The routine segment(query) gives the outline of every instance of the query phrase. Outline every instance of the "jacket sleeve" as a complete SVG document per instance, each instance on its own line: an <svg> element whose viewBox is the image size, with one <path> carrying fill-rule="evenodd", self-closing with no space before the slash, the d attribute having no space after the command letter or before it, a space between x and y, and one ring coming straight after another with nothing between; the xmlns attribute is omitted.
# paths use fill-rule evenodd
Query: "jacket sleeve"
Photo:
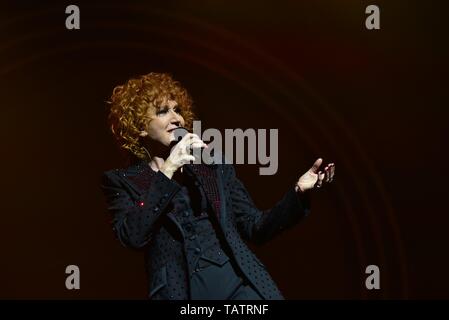
<svg viewBox="0 0 449 320"><path fill-rule="evenodd" d="M170 179L159 171L154 176L143 177L151 180L148 189L143 192L139 199L135 199L124 185L123 178L115 171L108 171L103 173L101 187L106 198L107 208L112 217L112 223L114 232L121 243L124 247L140 248L149 242L157 225L158 219L180 187L176 182Z"/></svg>
<svg viewBox="0 0 449 320"><path fill-rule="evenodd" d="M230 164L229 168L230 172L229 176L231 189L231 195L232 209L236 217L237 225L240 233L244 239L257 244L261 244L271 239L284 230L293 226L303 218L310 214L310 202L308 194L300 193L296 192L293 186L287 190L282 199L275 204L271 209L262 211L256 207L244 185L236 176L234 167Z"/></svg>

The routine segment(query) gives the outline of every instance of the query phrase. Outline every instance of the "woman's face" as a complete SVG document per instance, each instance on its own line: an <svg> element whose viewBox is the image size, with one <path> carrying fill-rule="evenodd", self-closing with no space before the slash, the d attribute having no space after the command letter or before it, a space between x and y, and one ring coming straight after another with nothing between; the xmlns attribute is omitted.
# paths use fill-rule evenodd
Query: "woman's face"
<svg viewBox="0 0 449 320"><path fill-rule="evenodd" d="M181 115L176 101L167 99L163 102L158 110L156 110L156 115L151 119L147 125L147 129L148 137L153 140L158 142L165 146L170 146L171 141L175 140L173 130L179 127L183 127L185 123L184 119Z"/></svg>

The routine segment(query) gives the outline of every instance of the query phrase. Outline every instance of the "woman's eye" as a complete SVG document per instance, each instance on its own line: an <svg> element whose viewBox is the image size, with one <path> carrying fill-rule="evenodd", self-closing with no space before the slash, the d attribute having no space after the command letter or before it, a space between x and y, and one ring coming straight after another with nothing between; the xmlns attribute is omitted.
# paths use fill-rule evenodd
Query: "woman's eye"
<svg viewBox="0 0 449 320"><path fill-rule="evenodd" d="M164 109L160 109L155 113L158 115L163 115L167 113L168 113L169 109L167 108L162 108ZM177 107L172 109L174 110L173 111L179 114L181 113L181 109Z"/></svg>

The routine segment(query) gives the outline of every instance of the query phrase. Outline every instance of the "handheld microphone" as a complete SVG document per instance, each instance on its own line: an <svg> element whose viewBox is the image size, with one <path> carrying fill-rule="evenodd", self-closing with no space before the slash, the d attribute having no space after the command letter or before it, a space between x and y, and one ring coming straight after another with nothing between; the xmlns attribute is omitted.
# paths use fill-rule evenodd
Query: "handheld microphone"
<svg viewBox="0 0 449 320"><path fill-rule="evenodd" d="M172 150L175 145L187 134L190 132L185 128L183 127L178 127L172 131L174 134L175 140L172 141L169 146L170 150Z"/></svg>
<svg viewBox="0 0 449 320"><path fill-rule="evenodd" d="M182 127L179 127L173 130L173 131L175 139L171 142L169 146L170 152L174 147L185 135L189 133L189 132L186 128ZM205 156L206 164L211 165L215 165L216 163L214 156L214 155L205 154L201 153L204 158ZM219 154L221 153L213 149L213 154ZM201 149L205 149L202 146Z"/></svg>
<svg viewBox="0 0 449 320"><path fill-rule="evenodd" d="M179 127L173 130L175 140L172 141L169 146L170 150L172 150L172 149L185 135L189 133L189 131L185 128L183 127ZM205 147L201 147L202 150Z"/></svg>

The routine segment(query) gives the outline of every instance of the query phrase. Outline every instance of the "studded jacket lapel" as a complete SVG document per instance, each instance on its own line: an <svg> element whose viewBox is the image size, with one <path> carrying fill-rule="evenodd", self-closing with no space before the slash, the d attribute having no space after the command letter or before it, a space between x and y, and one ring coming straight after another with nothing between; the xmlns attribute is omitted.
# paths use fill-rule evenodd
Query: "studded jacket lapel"
<svg viewBox="0 0 449 320"><path fill-rule="evenodd" d="M200 187L202 187L208 200L215 212L218 218L220 216L221 200L219 191L218 187L218 179L217 166L213 165L197 164L199 165L193 165L187 166L188 170L191 170L198 180L200 184Z"/></svg>

